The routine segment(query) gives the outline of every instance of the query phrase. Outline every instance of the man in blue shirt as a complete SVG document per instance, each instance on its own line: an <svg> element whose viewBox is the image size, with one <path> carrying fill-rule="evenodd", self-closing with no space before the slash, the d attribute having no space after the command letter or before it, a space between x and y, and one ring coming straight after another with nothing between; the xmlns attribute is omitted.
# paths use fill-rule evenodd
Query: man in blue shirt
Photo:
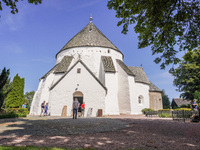
<svg viewBox="0 0 200 150"><path fill-rule="evenodd" d="M25 102L22 106L22 108L26 108L26 104Z"/></svg>
<svg viewBox="0 0 200 150"><path fill-rule="evenodd" d="M197 100L195 99L194 98L193 107L196 112L197 110L197 102L196 104Z"/></svg>

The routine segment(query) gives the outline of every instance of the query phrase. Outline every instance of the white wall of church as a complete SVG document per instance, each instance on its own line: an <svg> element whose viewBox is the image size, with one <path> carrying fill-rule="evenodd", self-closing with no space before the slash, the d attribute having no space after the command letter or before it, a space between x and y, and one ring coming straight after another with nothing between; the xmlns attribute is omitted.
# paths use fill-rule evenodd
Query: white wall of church
<svg viewBox="0 0 200 150"><path fill-rule="evenodd" d="M118 82L117 78L116 73L105 73L105 84L108 89L105 101L105 115L119 115L119 111L118 94Z"/></svg>
<svg viewBox="0 0 200 150"><path fill-rule="evenodd" d="M67 116L71 116L72 114L73 93L77 91L81 91L83 94L83 100L85 103L85 116L87 116L87 113L90 107L91 108L93 109L92 114L92 116L96 116L97 114L98 109L102 109L104 115L105 111L105 101L106 91L97 81L80 62L59 82L52 90L51 90L49 103L50 103L49 110L51 114L51 116L61 116L63 107L65 104L67 107ZM81 73L79 75L77 72L78 67L79 68L81 69Z"/></svg>
<svg viewBox="0 0 200 150"><path fill-rule="evenodd" d="M131 114L142 114L141 110L145 108L149 108L150 101L148 100L150 99L149 96L149 85L141 83L136 82L135 84L134 93L134 100L132 104L131 105ZM141 98L142 97L141 103L139 103L138 99L140 95Z"/></svg>
<svg viewBox="0 0 200 150"><path fill-rule="evenodd" d="M90 69L94 74L97 77L99 77L99 71L100 71L99 67L100 67L99 65L101 61L101 56L110 56L114 59L118 59L122 60L123 59L123 55L119 52L115 50L109 48L99 47L77 47L73 48L70 48L65 50L61 52L57 55L57 62L55 63L59 63L65 55L72 56L75 58L72 60L72 64L76 62L79 58L79 54L80 54L80 58Z"/></svg>
<svg viewBox="0 0 200 150"><path fill-rule="evenodd" d="M136 114L140 113L136 111L134 107L136 104L137 106L136 99L136 90L135 89L137 88L135 82L135 80L133 76L128 76L129 91L130 99L131 114Z"/></svg>
<svg viewBox="0 0 200 150"><path fill-rule="evenodd" d="M54 78L54 74L52 73L48 75L45 79L41 79L37 92L35 94L34 99L32 103L32 106L30 106L35 108L31 108L30 113L30 114L39 115L40 115L41 107L41 103L44 101L48 102L49 98L49 89L51 86L52 82Z"/></svg>
<svg viewBox="0 0 200 150"><path fill-rule="evenodd" d="M124 114L130 114L131 112L130 100L129 85L128 76L126 72L117 64L117 68L118 74L117 72L118 80L118 97L119 109L119 113Z"/></svg>

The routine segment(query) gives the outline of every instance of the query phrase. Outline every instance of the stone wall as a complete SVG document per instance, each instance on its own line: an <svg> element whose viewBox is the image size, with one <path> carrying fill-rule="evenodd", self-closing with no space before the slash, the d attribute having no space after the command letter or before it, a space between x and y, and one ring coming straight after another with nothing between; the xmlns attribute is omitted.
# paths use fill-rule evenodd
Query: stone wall
<svg viewBox="0 0 200 150"><path fill-rule="evenodd" d="M162 100L162 96L161 92L149 92L150 100L150 108L154 110L156 110L163 109Z"/></svg>

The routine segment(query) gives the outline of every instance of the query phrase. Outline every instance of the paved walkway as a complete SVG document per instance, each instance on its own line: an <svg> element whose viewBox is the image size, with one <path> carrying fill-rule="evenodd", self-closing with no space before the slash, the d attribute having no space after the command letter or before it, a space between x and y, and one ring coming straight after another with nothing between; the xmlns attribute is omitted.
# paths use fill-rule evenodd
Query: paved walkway
<svg viewBox="0 0 200 150"><path fill-rule="evenodd" d="M16 135L20 136L25 135L39 135L50 136L48 135L55 136L62 136L74 134L87 134L91 133L104 132L117 130L125 128L128 126L128 123L122 122L121 120L108 118L82 118L74 119L67 117L39 117L29 116L28 118L14 119L4 119L0 120L0 135Z"/></svg>
<svg viewBox="0 0 200 150"><path fill-rule="evenodd" d="M131 148L156 150L154 149L173 150L200 150L200 123L180 122L170 119L152 118L147 118L142 115L138 115L130 116L124 115L122 116L109 116L102 118L78 118L76 121L70 118L56 117L33 117L17 119L0 119L0 145L14 145L19 146L23 145L51 147L83 148L87 148L106 149L110 150L115 149L126 149Z"/></svg>

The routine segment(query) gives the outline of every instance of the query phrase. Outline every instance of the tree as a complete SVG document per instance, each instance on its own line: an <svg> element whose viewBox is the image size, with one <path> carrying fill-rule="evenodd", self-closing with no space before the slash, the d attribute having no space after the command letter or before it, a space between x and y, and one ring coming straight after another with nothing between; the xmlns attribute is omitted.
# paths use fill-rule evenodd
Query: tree
<svg viewBox="0 0 200 150"><path fill-rule="evenodd" d="M135 32L139 34L138 37L139 41L138 48L142 48L150 46L152 51L152 55L157 54L161 54L154 61L156 64L161 63L160 67L163 69L170 64L176 64L181 60L175 56L180 51L187 50L191 50L197 47L200 43L200 0L190 0L192 1L184 0L110 0L107 5L109 9L114 9L116 12L116 17L122 19L118 22L117 26L123 25L122 33L127 34L129 25L136 24L134 28ZM179 49L175 49L176 46Z"/></svg>
<svg viewBox="0 0 200 150"><path fill-rule="evenodd" d="M10 78L8 78L8 79L2 90L3 91L4 101L2 107L3 108L5 108L5 105L7 100L7 96L10 91L11 91L12 87L10 80Z"/></svg>
<svg viewBox="0 0 200 150"><path fill-rule="evenodd" d="M18 73L14 78L12 84L12 88L7 97L6 106L6 108L20 108L22 105L24 101L23 102L24 98L24 78L20 78L18 75Z"/></svg>
<svg viewBox="0 0 200 150"><path fill-rule="evenodd" d="M200 91L195 91L194 95L194 99L197 99L197 103L200 104Z"/></svg>
<svg viewBox="0 0 200 150"><path fill-rule="evenodd" d="M4 10L3 9L2 6L4 2L6 6L10 7L12 15L13 14L18 13L17 4L17 3L19 0L0 0L0 11ZM37 5L37 4L41 4L42 2L42 0L28 0L28 3L31 3ZM22 1L24 0L21 0Z"/></svg>
<svg viewBox="0 0 200 150"><path fill-rule="evenodd" d="M164 90L162 90L162 99L163 105L163 109L169 109L170 108L170 104L169 97L166 95Z"/></svg>
<svg viewBox="0 0 200 150"><path fill-rule="evenodd" d="M0 74L0 111L3 104L5 96L3 90L4 85L6 84L9 77L10 72L9 68L8 71L5 67Z"/></svg>
<svg viewBox="0 0 200 150"><path fill-rule="evenodd" d="M174 82L173 80L174 85L179 89L176 89L180 92L184 92L180 95L182 96L186 99L188 99L193 100L194 98L195 91L200 91L200 47L198 48L187 52L183 57L183 59L178 68L175 69L171 69L170 73L174 76Z"/></svg>
<svg viewBox="0 0 200 150"><path fill-rule="evenodd" d="M30 92L26 92L24 96L25 99L27 104L28 104L30 105L27 105L28 110L33 99L35 92L36 91L32 91ZM27 102L28 102L29 103L27 103Z"/></svg>

